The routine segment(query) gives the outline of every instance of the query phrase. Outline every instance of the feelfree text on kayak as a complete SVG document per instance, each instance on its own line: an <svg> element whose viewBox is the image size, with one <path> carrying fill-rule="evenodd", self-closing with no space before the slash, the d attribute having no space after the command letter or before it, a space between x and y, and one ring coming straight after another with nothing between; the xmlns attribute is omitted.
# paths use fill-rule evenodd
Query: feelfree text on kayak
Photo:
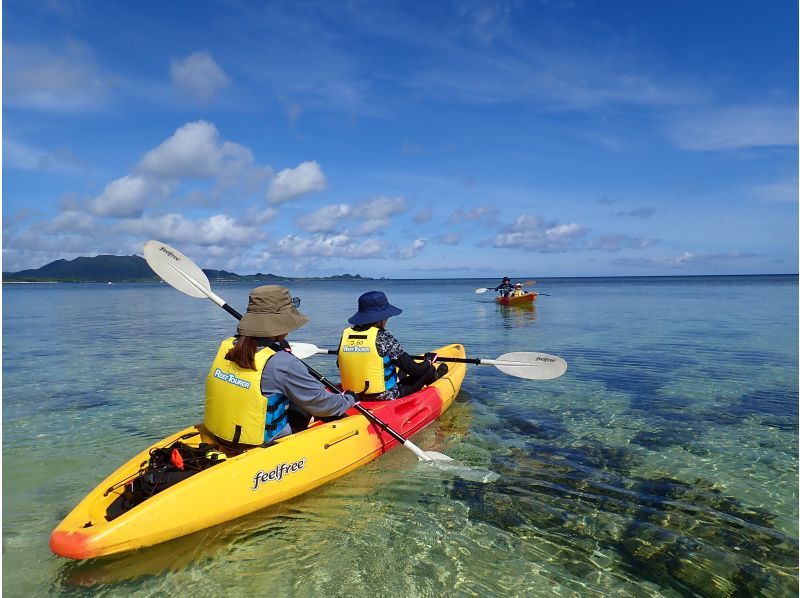
<svg viewBox="0 0 800 598"><path fill-rule="evenodd" d="M260 471L254 476L252 490L256 491L260 484L272 481L279 481L286 475L302 470L307 462L305 457L297 461L290 463L285 463L277 465L270 472Z"/></svg>

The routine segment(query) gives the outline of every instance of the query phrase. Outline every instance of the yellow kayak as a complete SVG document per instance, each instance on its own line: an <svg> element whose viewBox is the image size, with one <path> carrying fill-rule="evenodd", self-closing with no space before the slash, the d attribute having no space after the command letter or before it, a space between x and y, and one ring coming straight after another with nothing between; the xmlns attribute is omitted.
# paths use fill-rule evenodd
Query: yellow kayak
<svg viewBox="0 0 800 598"><path fill-rule="evenodd" d="M82 500L51 534L50 549L58 555L73 559L95 558L150 546L223 523L304 493L375 459L399 443L393 437L353 409L344 418L330 422L315 422L306 430L280 439L270 446L235 450L223 447L199 424L180 431L148 447L110 475ZM449 372L433 384L410 396L393 401L360 403L402 435L408 437L423 429L449 408L460 389L466 370L464 363L449 363ZM224 453L224 460L189 476L134 505L126 502L126 492L142 474L153 450L171 446L176 440L195 448L206 442L217 455ZM435 350L442 357L465 357L464 347L458 343Z"/></svg>

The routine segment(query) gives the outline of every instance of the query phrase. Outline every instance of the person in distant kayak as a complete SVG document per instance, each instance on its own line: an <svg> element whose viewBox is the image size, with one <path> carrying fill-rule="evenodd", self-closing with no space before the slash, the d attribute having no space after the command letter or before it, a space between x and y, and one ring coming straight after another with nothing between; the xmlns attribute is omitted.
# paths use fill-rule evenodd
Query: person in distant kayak
<svg viewBox="0 0 800 598"><path fill-rule="evenodd" d="M512 292L514 288L509 278L510 277L503 277L501 284L494 288L495 291L500 292L502 297L507 297Z"/></svg>
<svg viewBox="0 0 800 598"><path fill-rule="evenodd" d="M356 392L361 400L375 401L392 400L409 395L432 383L447 372L447 364L441 364L434 369L435 354L428 353L422 362L415 361L385 327L389 318L400 314L402 310L390 304L382 291L370 291L361 295L358 300L358 311L347 320L352 326L343 331L338 351L338 365L340 369L343 389Z"/></svg>
<svg viewBox="0 0 800 598"><path fill-rule="evenodd" d="M342 416L357 400L354 393L339 394L330 392L310 374L304 364L292 354L286 338L288 333L306 324L309 319L297 310L299 299L293 299L285 287L274 285L256 287L250 294L247 311L237 326L237 335L223 340L207 377L204 424L206 428L223 442L234 445L260 445L306 428L312 416L319 418Z"/></svg>
<svg viewBox="0 0 800 598"><path fill-rule="evenodd" d="M522 288L522 284L520 283L516 283L513 290L511 294L512 297L516 297L525 295L526 293Z"/></svg>

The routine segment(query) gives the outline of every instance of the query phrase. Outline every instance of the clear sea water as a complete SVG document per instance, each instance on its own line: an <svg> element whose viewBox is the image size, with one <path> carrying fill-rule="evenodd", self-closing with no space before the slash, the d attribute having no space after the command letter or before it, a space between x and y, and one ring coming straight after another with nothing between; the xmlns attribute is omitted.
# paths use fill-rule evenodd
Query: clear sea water
<svg viewBox="0 0 800 598"><path fill-rule="evenodd" d="M182 295L165 284L3 285L2 439L3 443L3 593L8 596L214 596L271 594L278 596L798 596L798 281L796 276L540 279L535 288L544 293L532 309L499 307L473 289L496 284L495 280L300 282L288 284L312 322L290 338L333 348L359 294L377 287L404 311L389 327L412 353L452 342L464 342L470 356L492 358L511 351L539 351L563 356L570 367L557 381L529 381L511 377L490 366L471 366L456 404L438 421L413 438L416 444L500 474L494 483L480 485L422 465L401 447L363 468L296 499L228 524L136 553L81 563L55 557L48 550L49 533L83 496L116 467L149 444L202 418L204 376L220 339L233 332L235 321L211 302ZM217 285L214 290L242 312L250 285ZM312 361L324 374L336 375L332 357L318 356Z"/></svg>

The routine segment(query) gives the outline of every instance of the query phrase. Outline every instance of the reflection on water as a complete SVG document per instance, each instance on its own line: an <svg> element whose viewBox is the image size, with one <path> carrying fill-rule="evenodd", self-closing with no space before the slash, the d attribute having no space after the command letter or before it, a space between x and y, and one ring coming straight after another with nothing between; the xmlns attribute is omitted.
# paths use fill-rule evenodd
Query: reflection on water
<svg viewBox="0 0 800 598"><path fill-rule="evenodd" d="M444 417L413 438L416 444L501 475L493 484L476 484L418 464L415 457L403 448L305 495L237 521L135 553L78 564L52 556L46 547L50 531L101 478L146 445L201 418L202 384L218 341L234 329L228 314L160 285L56 285L3 288L3 586L8 595L206 595L269 591L281 596L374 595L384 587L401 596L465 595L586 596L796 596L798 591L798 377L796 277L707 278L550 280L536 305L504 307L477 299L474 290L493 281L362 281L350 283L291 282L312 320L294 339L334 347L360 293L377 287L405 311L391 322L391 330L413 354L450 342L464 342L469 357L494 358L509 351L540 351L565 357L570 368L562 378L545 382L519 380L486 365L470 367L460 395ZM241 311L246 305L249 285L221 285L217 292ZM313 365L325 374L336 376L334 358L318 356ZM41 330L48 330L48 347L41 345Z"/></svg>
<svg viewBox="0 0 800 598"><path fill-rule="evenodd" d="M535 304L531 303L526 304L505 306L501 305L497 305L498 310L502 319L502 326L505 328L522 327L533 324L537 317Z"/></svg>

